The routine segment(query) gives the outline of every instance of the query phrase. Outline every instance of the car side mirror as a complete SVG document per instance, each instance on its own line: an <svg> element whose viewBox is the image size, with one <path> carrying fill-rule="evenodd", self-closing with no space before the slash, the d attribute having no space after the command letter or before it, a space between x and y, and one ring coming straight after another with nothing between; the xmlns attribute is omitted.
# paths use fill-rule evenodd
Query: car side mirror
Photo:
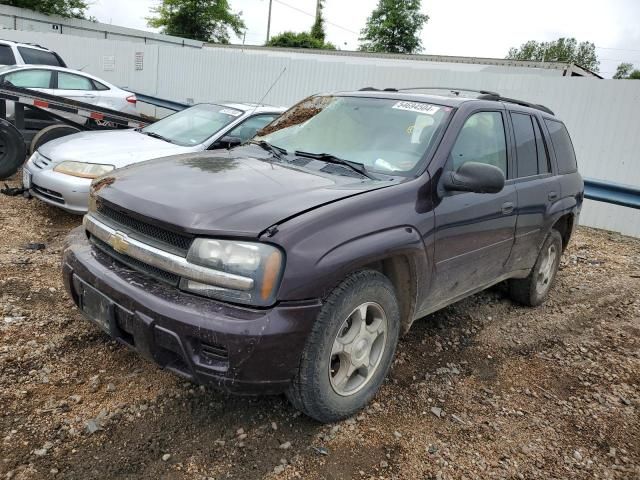
<svg viewBox="0 0 640 480"><path fill-rule="evenodd" d="M505 180L505 176L501 169L495 166L487 164L475 162L467 162L462 165L454 172L446 172L443 179L443 186L446 191L456 191L480 193L498 193L504 188Z"/></svg>
<svg viewBox="0 0 640 480"><path fill-rule="evenodd" d="M233 136L224 136L215 142L209 149L218 149L223 148L230 149L240 145L243 143L241 138Z"/></svg>

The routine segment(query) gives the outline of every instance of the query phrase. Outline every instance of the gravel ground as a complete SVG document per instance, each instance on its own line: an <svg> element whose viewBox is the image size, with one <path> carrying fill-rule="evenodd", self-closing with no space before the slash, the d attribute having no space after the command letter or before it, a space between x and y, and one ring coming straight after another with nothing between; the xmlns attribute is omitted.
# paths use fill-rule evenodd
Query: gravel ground
<svg viewBox="0 0 640 480"><path fill-rule="evenodd" d="M484 292L419 321L402 340L390 376L373 403L358 416L335 425L320 425L298 414L283 397L237 398L182 381L115 343L81 316L64 292L59 273L59 258L64 235L81 220L32 199L0 197L0 478L26 479L49 478L87 479L96 478L246 479L261 478L349 479L622 478L640 479L640 241L612 233L580 228L563 260L557 283L546 305L533 310L509 302L502 285Z"/></svg>

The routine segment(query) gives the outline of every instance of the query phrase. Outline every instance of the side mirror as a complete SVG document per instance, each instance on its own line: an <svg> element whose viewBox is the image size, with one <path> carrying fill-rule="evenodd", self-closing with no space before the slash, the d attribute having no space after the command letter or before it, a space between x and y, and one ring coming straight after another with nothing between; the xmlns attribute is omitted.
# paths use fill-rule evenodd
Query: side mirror
<svg viewBox="0 0 640 480"><path fill-rule="evenodd" d="M499 193L504 187L505 181L505 177L501 169L495 166L487 164L474 162L467 162L460 166L456 172L447 172L443 179L443 186L446 191L458 191L480 193Z"/></svg>
<svg viewBox="0 0 640 480"><path fill-rule="evenodd" d="M231 136L225 136L213 143L209 149L216 149L223 148L230 149L240 145L244 142L239 137Z"/></svg>

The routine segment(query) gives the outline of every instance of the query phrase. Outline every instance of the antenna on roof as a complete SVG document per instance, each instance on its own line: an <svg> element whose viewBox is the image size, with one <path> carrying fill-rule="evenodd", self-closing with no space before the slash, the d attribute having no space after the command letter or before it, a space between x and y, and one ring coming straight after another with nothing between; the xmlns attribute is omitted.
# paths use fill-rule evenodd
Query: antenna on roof
<svg viewBox="0 0 640 480"><path fill-rule="evenodd" d="M281 71L279 75L271 85L269 88L262 97L259 102L255 104L255 105L252 111L251 109L250 115L253 114L258 107L259 106L263 105L263 102L266 97L279 81L288 68L284 67L282 71Z"/></svg>

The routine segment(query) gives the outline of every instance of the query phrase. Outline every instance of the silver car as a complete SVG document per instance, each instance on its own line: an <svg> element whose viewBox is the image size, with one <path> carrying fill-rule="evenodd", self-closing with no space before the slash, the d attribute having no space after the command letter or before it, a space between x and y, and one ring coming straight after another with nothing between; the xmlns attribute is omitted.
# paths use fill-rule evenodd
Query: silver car
<svg viewBox="0 0 640 480"><path fill-rule="evenodd" d="M134 94L119 88L104 80L84 72L61 67L41 65L0 66L0 83L8 83L17 87L26 88L91 104L110 109L132 114L137 114L136 104L137 100ZM62 115L78 123L85 123L86 119L76 115L63 113L56 111L57 114ZM14 111L14 102L7 102L7 115L12 118Z"/></svg>
<svg viewBox="0 0 640 480"><path fill-rule="evenodd" d="M215 149L245 142L254 136L256 132L281 114L285 108L236 103L199 104L174 114L141 129L83 132L50 141L39 148L23 167L23 183L32 195L45 202L73 213L82 214L87 211L89 190L92 179L111 171L131 164L172 155Z"/></svg>

